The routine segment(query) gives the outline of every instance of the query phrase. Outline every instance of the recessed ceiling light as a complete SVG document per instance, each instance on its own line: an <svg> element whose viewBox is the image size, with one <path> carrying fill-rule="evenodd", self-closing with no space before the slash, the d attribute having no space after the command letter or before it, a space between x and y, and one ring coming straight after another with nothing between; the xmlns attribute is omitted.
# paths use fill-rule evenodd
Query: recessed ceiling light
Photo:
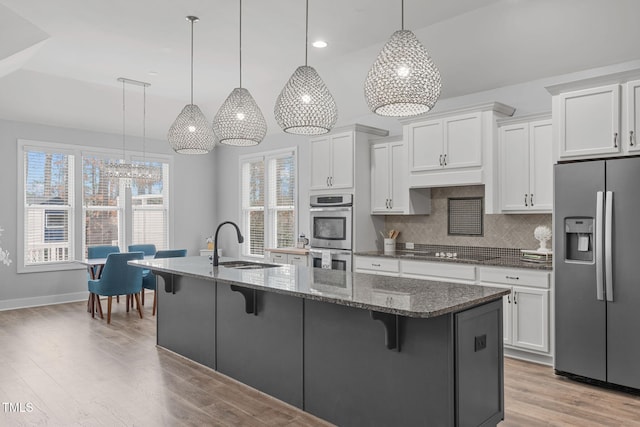
<svg viewBox="0 0 640 427"><path fill-rule="evenodd" d="M323 48L327 47L327 42L326 42L322 40L317 40L312 43L312 46L318 48Z"/></svg>
<svg viewBox="0 0 640 427"><path fill-rule="evenodd" d="M150 71L149 70L148 75L153 76L157 76L158 74L158 72L156 71Z"/></svg>

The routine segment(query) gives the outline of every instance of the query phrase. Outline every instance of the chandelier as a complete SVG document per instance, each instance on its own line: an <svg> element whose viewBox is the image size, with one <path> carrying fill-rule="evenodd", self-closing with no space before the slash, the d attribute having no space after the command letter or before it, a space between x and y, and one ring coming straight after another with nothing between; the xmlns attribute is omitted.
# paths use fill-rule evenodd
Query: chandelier
<svg viewBox="0 0 640 427"><path fill-rule="evenodd" d="M132 180L149 182L154 182L161 179L161 173L160 168L149 165L146 161L146 89L151 84L121 77L116 80L122 83L122 108L123 116L122 121L123 125L122 142L122 159L118 161L109 161L105 167L107 177L124 180L126 185L130 185ZM130 84L143 87L143 113L142 128L143 158L142 162L125 162L126 148L126 110L125 85Z"/></svg>
<svg viewBox="0 0 640 427"><path fill-rule="evenodd" d="M404 0L402 0L402 29L394 32L381 51L368 73L364 86L365 99L371 111L382 116L404 117L425 113L431 110L439 98L441 89L441 80L439 71L432 61L428 52L412 31L404 30Z"/></svg>

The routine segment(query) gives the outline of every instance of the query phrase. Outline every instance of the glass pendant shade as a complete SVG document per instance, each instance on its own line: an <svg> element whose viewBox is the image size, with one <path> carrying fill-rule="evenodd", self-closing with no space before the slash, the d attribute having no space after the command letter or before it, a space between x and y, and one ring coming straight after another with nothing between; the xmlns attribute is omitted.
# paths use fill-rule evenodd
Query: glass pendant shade
<svg viewBox="0 0 640 427"><path fill-rule="evenodd" d="M428 52L412 31L406 30L397 30L387 42L369 71L365 82L364 89L366 101L371 111L382 116L404 117L425 113L431 110L439 98L441 89L441 80L439 71L432 61Z"/></svg>
<svg viewBox="0 0 640 427"><path fill-rule="evenodd" d="M168 140L174 151L183 154L204 154L209 152L214 148L215 142L215 138L214 133L206 118L197 105L191 104L187 104L183 109L173 123L168 132Z"/></svg>
<svg viewBox="0 0 640 427"><path fill-rule="evenodd" d="M282 90L277 99L274 111L276 120L283 130L288 133L308 135L317 135L329 132L337 121L337 108L333 97L324 83L314 68L306 65L297 68Z"/></svg>
<svg viewBox="0 0 640 427"><path fill-rule="evenodd" d="M247 89L239 87L234 89L220 108L213 120L213 130L219 142L226 145L243 146L250 146L259 144L265 136L267 131L267 127L265 119L255 100Z"/></svg>

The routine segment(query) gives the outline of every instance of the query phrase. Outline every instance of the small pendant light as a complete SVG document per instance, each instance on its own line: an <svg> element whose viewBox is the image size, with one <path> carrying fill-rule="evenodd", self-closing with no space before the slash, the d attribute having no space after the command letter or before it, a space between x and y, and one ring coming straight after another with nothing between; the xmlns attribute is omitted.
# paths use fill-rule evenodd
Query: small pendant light
<svg viewBox="0 0 640 427"><path fill-rule="evenodd" d="M330 131L337 121L337 109L334 99L326 86L314 68L307 65L308 47L308 0L306 0L306 25L305 48L305 65L297 68L278 96L274 111L276 120L283 130L288 133L310 135L324 134Z"/></svg>
<svg viewBox="0 0 640 427"><path fill-rule="evenodd" d="M364 89L366 101L371 111L382 116L405 117L425 113L431 110L439 98L441 89L441 80L439 70L433 63L428 52L417 38L413 32L404 29L404 0L402 0L402 29L395 32L387 42L369 71L364 85Z"/></svg>
<svg viewBox="0 0 640 427"><path fill-rule="evenodd" d="M187 16L186 19L191 22L191 103L185 106L170 128L167 137L170 144L174 151L183 154L204 154L209 152L214 148L215 142L215 138L213 130L208 121L198 106L193 104L193 24L199 20L196 16Z"/></svg>
<svg viewBox="0 0 640 427"><path fill-rule="evenodd" d="M226 145L245 146L250 146L259 144L266 134L267 128L265 119L260 109L248 90L242 87L242 0L240 0L239 41L239 50L240 66L239 87L235 88L227 98L218 111L213 121L213 130L219 142Z"/></svg>

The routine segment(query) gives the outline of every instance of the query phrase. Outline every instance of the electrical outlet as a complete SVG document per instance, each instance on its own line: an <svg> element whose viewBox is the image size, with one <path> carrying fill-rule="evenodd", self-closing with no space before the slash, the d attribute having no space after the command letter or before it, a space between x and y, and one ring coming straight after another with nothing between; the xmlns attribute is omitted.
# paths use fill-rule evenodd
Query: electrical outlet
<svg viewBox="0 0 640 427"><path fill-rule="evenodd" d="M405 249L414 249L414 243L410 242L406 242L405 245Z"/></svg>
<svg viewBox="0 0 640 427"><path fill-rule="evenodd" d="M477 352L485 348L486 348L486 334L482 334L484 335L476 336L475 339L475 349L474 347L475 352Z"/></svg>

